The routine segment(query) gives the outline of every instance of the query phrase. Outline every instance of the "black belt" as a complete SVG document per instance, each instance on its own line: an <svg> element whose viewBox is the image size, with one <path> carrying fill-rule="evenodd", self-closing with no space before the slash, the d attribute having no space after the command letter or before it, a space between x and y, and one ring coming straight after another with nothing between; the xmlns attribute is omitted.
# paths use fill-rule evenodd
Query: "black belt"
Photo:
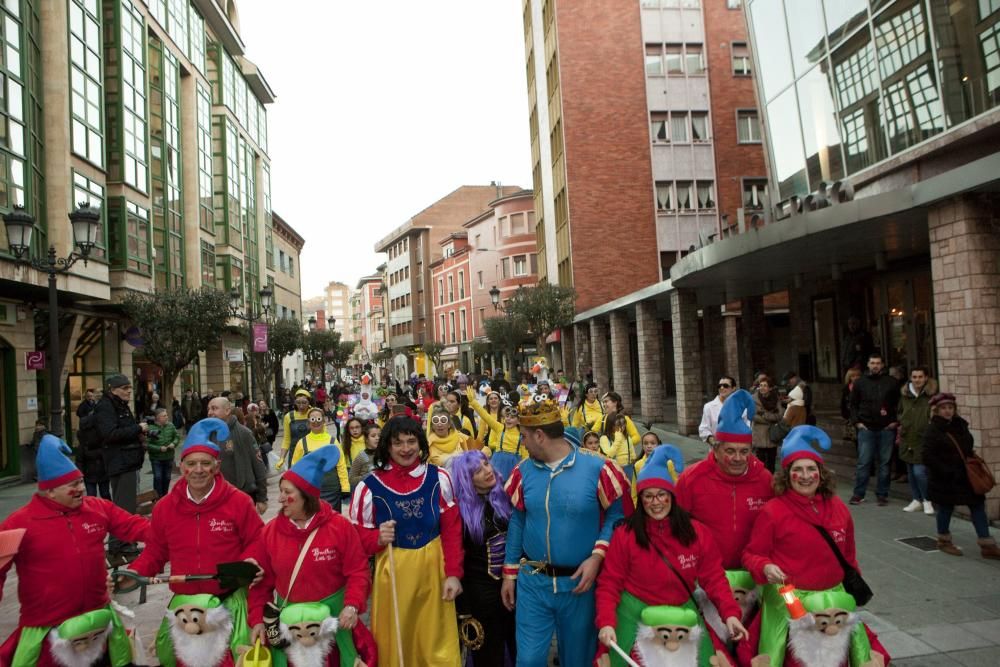
<svg viewBox="0 0 1000 667"><path fill-rule="evenodd" d="M543 574L550 577L569 577L575 574L579 566L560 566L538 561L533 561L523 556L519 564L531 568L530 575Z"/></svg>

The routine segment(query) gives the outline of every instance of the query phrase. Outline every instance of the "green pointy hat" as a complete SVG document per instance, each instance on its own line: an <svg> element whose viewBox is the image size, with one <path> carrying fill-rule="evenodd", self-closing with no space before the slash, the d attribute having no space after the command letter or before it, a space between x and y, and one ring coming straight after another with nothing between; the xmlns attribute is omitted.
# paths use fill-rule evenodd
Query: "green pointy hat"
<svg viewBox="0 0 1000 667"><path fill-rule="evenodd" d="M205 609L210 609L220 606L221 602L219 598L211 594L202 594L182 595L178 594L173 597L168 606L168 610L173 611L182 606L192 606Z"/></svg>
<svg viewBox="0 0 1000 667"><path fill-rule="evenodd" d="M105 629L112 622L112 612L107 609L98 609L69 619L60 624L57 629L58 636L64 640L70 640L83 634Z"/></svg>
<svg viewBox="0 0 1000 667"><path fill-rule="evenodd" d="M801 594L801 599L806 610L812 613L816 613L829 609L842 609L852 613L856 608L856 601L850 594L844 591L825 591L808 594Z"/></svg>
<svg viewBox="0 0 1000 667"><path fill-rule="evenodd" d="M741 570L726 570L725 573L732 590L740 589L749 591L753 591L757 585L752 576L748 571L740 569Z"/></svg>
<svg viewBox="0 0 1000 667"><path fill-rule="evenodd" d="M664 605L647 607L641 612L640 619L643 624L653 627L664 626L672 626L693 627L698 625L698 614L693 610L686 608Z"/></svg>
<svg viewBox="0 0 1000 667"><path fill-rule="evenodd" d="M311 603L299 603L289 605L282 610L280 614L280 622L286 625L300 625L306 623L321 623L331 616L331 611L326 605L318 602Z"/></svg>

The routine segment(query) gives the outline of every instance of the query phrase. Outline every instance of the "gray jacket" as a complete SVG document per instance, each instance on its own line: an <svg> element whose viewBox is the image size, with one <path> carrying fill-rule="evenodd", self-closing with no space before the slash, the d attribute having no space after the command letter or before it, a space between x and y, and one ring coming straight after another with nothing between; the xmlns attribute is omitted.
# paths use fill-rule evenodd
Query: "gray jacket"
<svg viewBox="0 0 1000 667"><path fill-rule="evenodd" d="M235 416L231 416L227 422L231 437L224 442L219 443L222 475L230 483L238 489L252 496L256 502L267 502L267 469L253 433L238 422Z"/></svg>

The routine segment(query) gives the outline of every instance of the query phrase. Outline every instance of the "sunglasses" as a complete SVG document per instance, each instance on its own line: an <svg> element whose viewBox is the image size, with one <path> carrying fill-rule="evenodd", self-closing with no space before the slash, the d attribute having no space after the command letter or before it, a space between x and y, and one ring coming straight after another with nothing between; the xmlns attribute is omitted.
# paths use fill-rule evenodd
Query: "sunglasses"
<svg viewBox="0 0 1000 667"><path fill-rule="evenodd" d="M718 388L732 388L733 385L728 383L720 383L718 386Z"/></svg>
<svg viewBox="0 0 1000 667"><path fill-rule="evenodd" d="M448 424L450 421L450 417L444 416L435 416L431 418L431 424Z"/></svg>

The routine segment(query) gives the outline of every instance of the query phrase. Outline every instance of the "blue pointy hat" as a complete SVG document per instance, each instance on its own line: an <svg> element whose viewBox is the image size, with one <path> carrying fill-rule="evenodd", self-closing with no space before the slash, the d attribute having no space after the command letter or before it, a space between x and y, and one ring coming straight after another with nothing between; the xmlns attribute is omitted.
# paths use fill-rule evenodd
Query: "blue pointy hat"
<svg viewBox="0 0 1000 667"><path fill-rule="evenodd" d="M295 463L281 478L288 480L304 493L314 496L319 497L325 475L335 469L340 460L341 454L340 448L335 445L321 447L304 456Z"/></svg>
<svg viewBox="0 0 1000 667"><path fill-rule="evenodd" d="M221 419L211 417L200 420L193 425L188 432L181 450L181 458L196 452L206 453L216 458L220 458L220 450L216 442L228 440L230 433L228 427Z"/></svg>
<svg viewBox="0 0 1000 667"><path fill-rule="evenodd" d="M827 451L831 449L832 445L831 439L827 433L820 428L810 425L800 425L791 429L782 444L781 449L782 458L780 463L783 468L791 465L796 459L810 459L819 463L824 462L821 454L815 449L814 444L818 444L820 448Z"/></svg>
<svg viewBox="0 0 1000 667"><path fill-rule="evenodd" d="M683 455L676 446L669 444L661 444L655 448L637 477L636 492L640 493L647 488L660 488L673 492L675 483L678 476L683 470L685 466Z"/></svg>
<svg viewBox="0 0 1000 667"><path fill-rule="evenodd" d="M752 395L745 390L737 389L723 403L719 416L715 437L716 442L751 444L752 440L752 431L750 425L742 418L745 412L748 421L752 421L755 413L755 405Z"/></svg>
<svg viewBox="0 0 1000 667"><path fill-rule="evenodd" d="M81 472L69 457L72 452L69 446L60 438L51 434L46 434L41 438L36 459L36 467L39 490L45 490L52 489L71 482L83 476Z"/></svg>

